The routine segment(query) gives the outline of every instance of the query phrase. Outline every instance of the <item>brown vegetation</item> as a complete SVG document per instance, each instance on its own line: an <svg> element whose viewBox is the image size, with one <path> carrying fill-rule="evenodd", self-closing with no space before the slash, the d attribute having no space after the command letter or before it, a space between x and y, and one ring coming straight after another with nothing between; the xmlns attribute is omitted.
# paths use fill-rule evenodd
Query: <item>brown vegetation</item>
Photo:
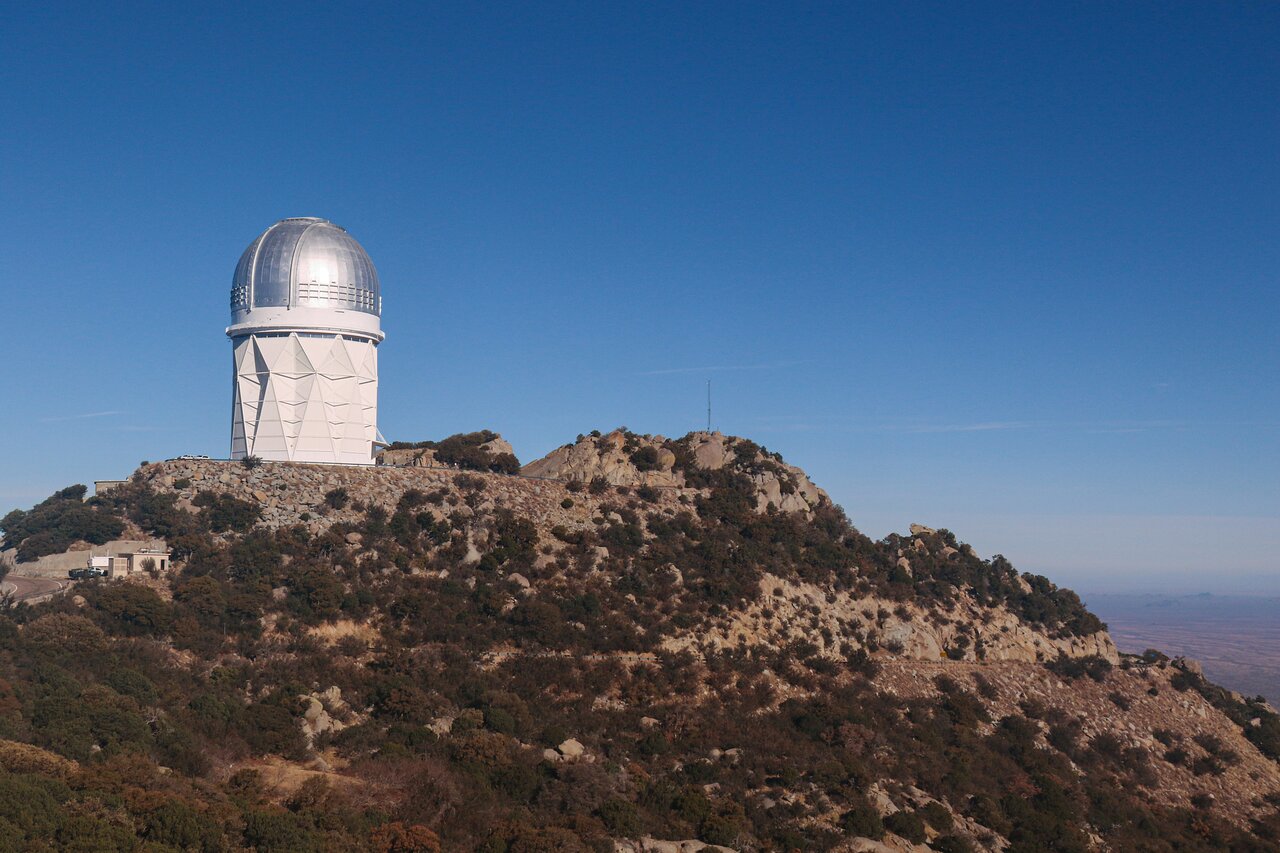
<svg viewBox="0 0 1280 853"><path fill-rule="evenodd" d="M368 471L187 461L149 466L93 509L165 538L183 561L161 580L80 583L75 598L11 609L0 621L0 832L16 845L112 850L612 850L619 839L694 839L742 850L834 850L855 837L926 841L935 849L1092 850L1103 837L1111 849L1267 850L1280 832L1279 718L1267 706L1232 696L1166 659L1120 659L1078 598L997 558L983 561L945 530L869 540L827 502L789 513L760 503L757 476L794 477L777 458L746 442L722 468L701 469L686 444L663 445L675 461L624 437L620 450L638 470L671 464L688 480L680 489L561 483L421 468Z"/></svg>

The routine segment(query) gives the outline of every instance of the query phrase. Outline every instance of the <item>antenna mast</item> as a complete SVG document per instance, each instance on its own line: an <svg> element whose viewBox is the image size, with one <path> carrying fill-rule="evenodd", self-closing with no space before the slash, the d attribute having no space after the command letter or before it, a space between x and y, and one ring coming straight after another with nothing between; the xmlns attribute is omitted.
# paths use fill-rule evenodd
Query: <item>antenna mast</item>
<svg viewBox="0 0 1280 853"><path fill-rule="evenodd" d="M707 381L707 431L709 434L712 430L711 405L711 381L709 378Z"/></svg>

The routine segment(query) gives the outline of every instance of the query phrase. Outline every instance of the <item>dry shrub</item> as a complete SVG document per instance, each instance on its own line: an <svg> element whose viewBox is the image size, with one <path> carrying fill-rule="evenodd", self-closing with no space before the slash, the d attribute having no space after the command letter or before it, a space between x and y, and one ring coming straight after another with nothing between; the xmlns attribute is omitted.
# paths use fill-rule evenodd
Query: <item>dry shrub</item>
<svg viewBox="0 0 1280 853"><path fill-rule="evenodd" d="M55 777L65 780L79 768L77 763L35 746L14 741L0 740L0 767L11 773L30 773Z"/></svg>

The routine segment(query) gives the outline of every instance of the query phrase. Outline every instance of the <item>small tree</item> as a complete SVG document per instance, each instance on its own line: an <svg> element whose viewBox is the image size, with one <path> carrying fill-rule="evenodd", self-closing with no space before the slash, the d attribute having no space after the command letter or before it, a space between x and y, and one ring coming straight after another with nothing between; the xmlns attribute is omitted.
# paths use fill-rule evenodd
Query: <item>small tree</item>
<svg viewBox="0 0 1280 853"><path fill-rule="evenodd" d="M251 470L260 467L264 461L260 456L254 455L249 455L242 458L241 462L244 467Z"/></svg>
<svg viewBox="0 0 1280 853"><path fill-rule="evenodd" d="M630 460L637 470L643 472L656 470L661 467L661 458L656 448L650 446L646 446L639 449L631 455Z"/></svg>

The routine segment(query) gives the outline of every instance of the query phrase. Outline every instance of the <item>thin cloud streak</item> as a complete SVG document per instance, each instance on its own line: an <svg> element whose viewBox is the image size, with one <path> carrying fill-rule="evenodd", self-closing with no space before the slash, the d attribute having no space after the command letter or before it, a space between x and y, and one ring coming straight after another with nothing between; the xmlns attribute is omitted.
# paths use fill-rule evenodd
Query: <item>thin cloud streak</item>
<svg viewBox="0 0 1280 853"><path fill-rule="evenodd" d="M899 428L887 427L887 431L899 431L918 434L927 433L983 432L990 431L1019 430L1032 428L1037 425L1031 422L1011 421L1009 422L989 422L966 424L950 424L898 427Z"/></svg>
<svg viewBox="0 0 1280 853"><path fill-rule="evenodd" d="M823 430L840 432L881 433L920 435L1037 430L1045 431L1076 432L1093 435L1121 435L1165 430L1180 431L1224 429L1276 429L1280 424L1262 421L1218 422L1193 422L1169 420L1135 421L1057 421L1045 420L977 421L970 423L883 423L851 422L841 419L822 421L795 415L763 416L753 419L754 429L767 432L785 432Z"/></svg>
<svg viewBox="0 0 1280 853"><path fill-rule="evenodd" d="M914 434L931 434L981 432L1029 429L1046 425L1028 421L986 422L951 424L892 424L870 425L848 425L832 424L825 426L809 421L784 417L764 417L756 419L756 430L770 432L801 432L822 429L851 430L857 432L880 432Z"/></svg>
<svg viewBox="0 0 1280 853"><path fill-rule="evenodd" d="M740 371L753 371L783 369L803 365L810 362L801 360L748 365L730 365L695 367L672 368L646 371L641 372L635 375L650 376L713 372Z"/></svg>
<svg viewBox="0 0 1280 853"><path fill-rule="evenodd" d="M63 416L58 416L41 418L39 422L48 423L54 423L105 417L120 415L124 413L123 411L115 410L108 411L94 412Z"/></svg>
<svg viewBox="0 0 1280 853"><path fill-rule="evenodd" d="M1169 420L1080 422L1076 421L1001 421L949 424L891 424L874 427L872 431L895 432L913 434L952 433L1021 430L1079 431L1088 434L1124 434L1163 430L1185 431L1195 429L1236 428L1274 428L1274 424L1262 422L1209 422L1199 423Z"/></svg>

